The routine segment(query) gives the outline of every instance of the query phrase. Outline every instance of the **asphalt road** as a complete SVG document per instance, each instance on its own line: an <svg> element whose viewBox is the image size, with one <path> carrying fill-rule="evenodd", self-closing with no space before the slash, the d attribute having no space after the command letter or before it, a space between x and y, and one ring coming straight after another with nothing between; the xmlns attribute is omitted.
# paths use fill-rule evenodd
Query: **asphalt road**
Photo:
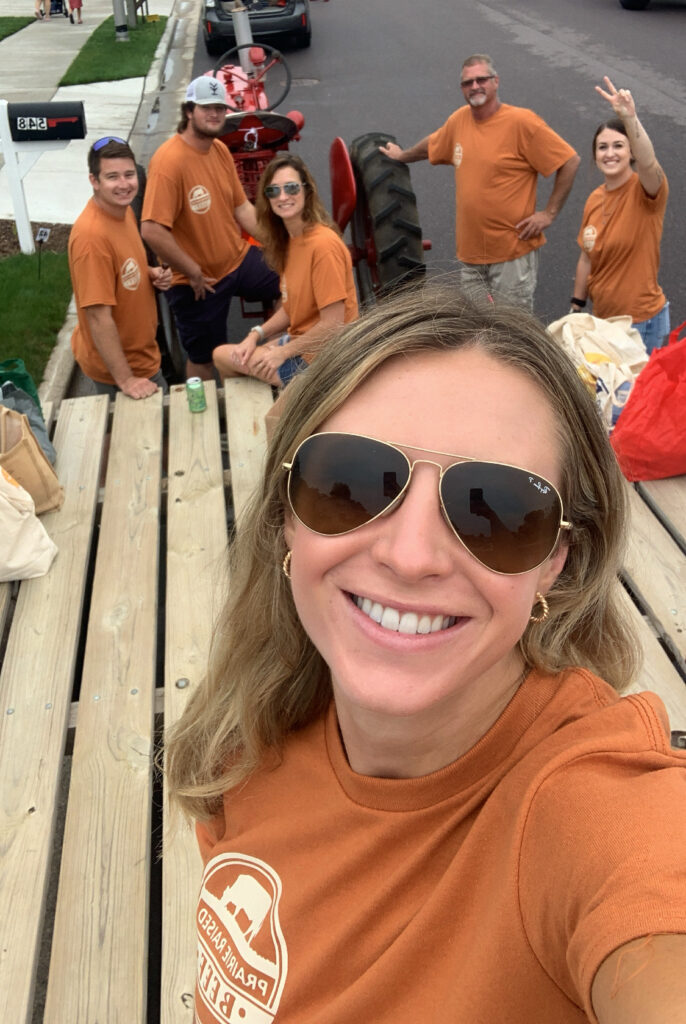
<svg viewBox="0 0 686 1024"><path fill-rule="evenodd" d="M586 196L601 181L590 160L590 145L595 126L609 115L609 107L593 90L606 73L618 87L629 87L671 184L663 244L661 282L671 305L673 326L686 319L686 285L682 282L686 255L686 177L683 172L686 105L683 41L686 36L686 2L653 2L645 12L624 11L616 0L529 0L516 6L509 0L373 0L316 0L312 4L313 40L310 50L284 50L294 83L280 110L300 109L306 122L300 142L293 145L311 167L324 198L329 199L328 148L337 134L347 141L372 129L392 132L405 147L440 125L462 100L458 84L462 58L477 51L492 55L500 76L500 95L504 101L534 109L583 156L574 189L562 213L547 233L548 241L542 252L536 311L547 321L567 312L578 251L575 240ZM424 235L433 242L426 263L433 274L454 268L454 208L452 168L418 164L410 166ZM200 74L212 65L199 36L193 73ZM541 181L539 208L544 202L551 182Z"/></svg>

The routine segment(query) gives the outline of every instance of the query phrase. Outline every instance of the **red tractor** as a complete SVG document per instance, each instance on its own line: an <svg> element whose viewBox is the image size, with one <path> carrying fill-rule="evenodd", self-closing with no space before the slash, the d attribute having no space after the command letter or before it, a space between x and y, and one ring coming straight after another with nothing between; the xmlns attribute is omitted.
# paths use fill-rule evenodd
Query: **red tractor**
<svg viewBox="0 0 686 1024"><path fill-rule="evenodd" d="M423 242L408 168L385 157L379 151L379 146L395 139L390 134L372 132L356 138L349 149L340 137L333 140L329 156L333 217L342 233L350 223L352 239L350 249L362 302L370 302L412 276L425 273L424 250L430 248L430 242ZM298 141L305 119L298 110L282 114L275 111L289 92L291 76L282 54L270 46L253 44L247 11L238 4L232 12L237 46L222 56L209 74L219 78L226 88L230 110L222 140L231 152L248 198L254 201L258 182L265 167L277 152L288 148L291 141Z"/></svg>

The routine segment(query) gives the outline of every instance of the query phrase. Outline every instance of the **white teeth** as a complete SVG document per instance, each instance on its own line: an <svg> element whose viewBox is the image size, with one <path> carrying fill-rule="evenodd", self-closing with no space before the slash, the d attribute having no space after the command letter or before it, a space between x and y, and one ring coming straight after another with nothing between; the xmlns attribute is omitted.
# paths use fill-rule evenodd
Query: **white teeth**
<svg viewBox="0 0 686 1024"><path fill-rule="evenodd" d="M409 634L414 634L418 632L418 616L413 613L404 613L399 619L399 624L397 628L399 632Z"/></svg>
<svg viewBox="0 0 686 1024"><path fill-rule="evenodd" d="M386 629L408 635L423 635L444 630L455 624L457 618L450 616L419 614L411 612L402 613L391 607L385 607L377 602L373 602L368 598L363 598L353 595L354 604L366 615Z"/></svg>
<svg viewBox="0 0 686 1024"><path fill-rule="evenodd" d="M383 606L378 603L373 603L371 608L368 613L370 618L371 618L378 623L382 623L381 622L383 614Z"/></svg>
<svg viewBox="0 0 686 1024"><path fill-rule="evenodd" d="M398 611L389 607L384 608L380 623L385 628L394 631L398 631L400 620L400 615Z"/></svg>

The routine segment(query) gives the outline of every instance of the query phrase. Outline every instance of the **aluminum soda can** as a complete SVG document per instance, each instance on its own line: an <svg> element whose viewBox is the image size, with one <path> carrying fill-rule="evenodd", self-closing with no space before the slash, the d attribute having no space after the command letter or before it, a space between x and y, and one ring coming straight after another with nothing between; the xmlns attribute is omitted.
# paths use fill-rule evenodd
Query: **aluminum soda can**
<svg viewBox="0 0 686 1024"><path fill-rule="evenodd" d="M186 380L186 390L188 405L191 412L198 412L205 411L207 406L203 382L200 377L191 377Z"/></svg>

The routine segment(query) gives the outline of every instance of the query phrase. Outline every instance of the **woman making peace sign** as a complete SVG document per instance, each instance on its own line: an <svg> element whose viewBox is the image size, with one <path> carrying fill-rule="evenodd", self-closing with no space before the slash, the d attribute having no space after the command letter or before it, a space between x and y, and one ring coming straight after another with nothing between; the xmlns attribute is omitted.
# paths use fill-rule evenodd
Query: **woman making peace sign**
<svg viewBox="0 0 686 1024"><path fill-rule="evenodd" d="M634 101L629 90L616 88L605 75L606 90L596 85L596 90L611 106L616 116L598 126L593 141L593 157L605 183L593 191L586 202L578 242L581 249L576 271L572 308L577 311L585 307L587 295L592 299L594 315L604 318L629 314L649 352L662 344L670 330L669 305L657 280L664 215L669 191L666 176L656 158L653 146L637 115Z"/></svg>

